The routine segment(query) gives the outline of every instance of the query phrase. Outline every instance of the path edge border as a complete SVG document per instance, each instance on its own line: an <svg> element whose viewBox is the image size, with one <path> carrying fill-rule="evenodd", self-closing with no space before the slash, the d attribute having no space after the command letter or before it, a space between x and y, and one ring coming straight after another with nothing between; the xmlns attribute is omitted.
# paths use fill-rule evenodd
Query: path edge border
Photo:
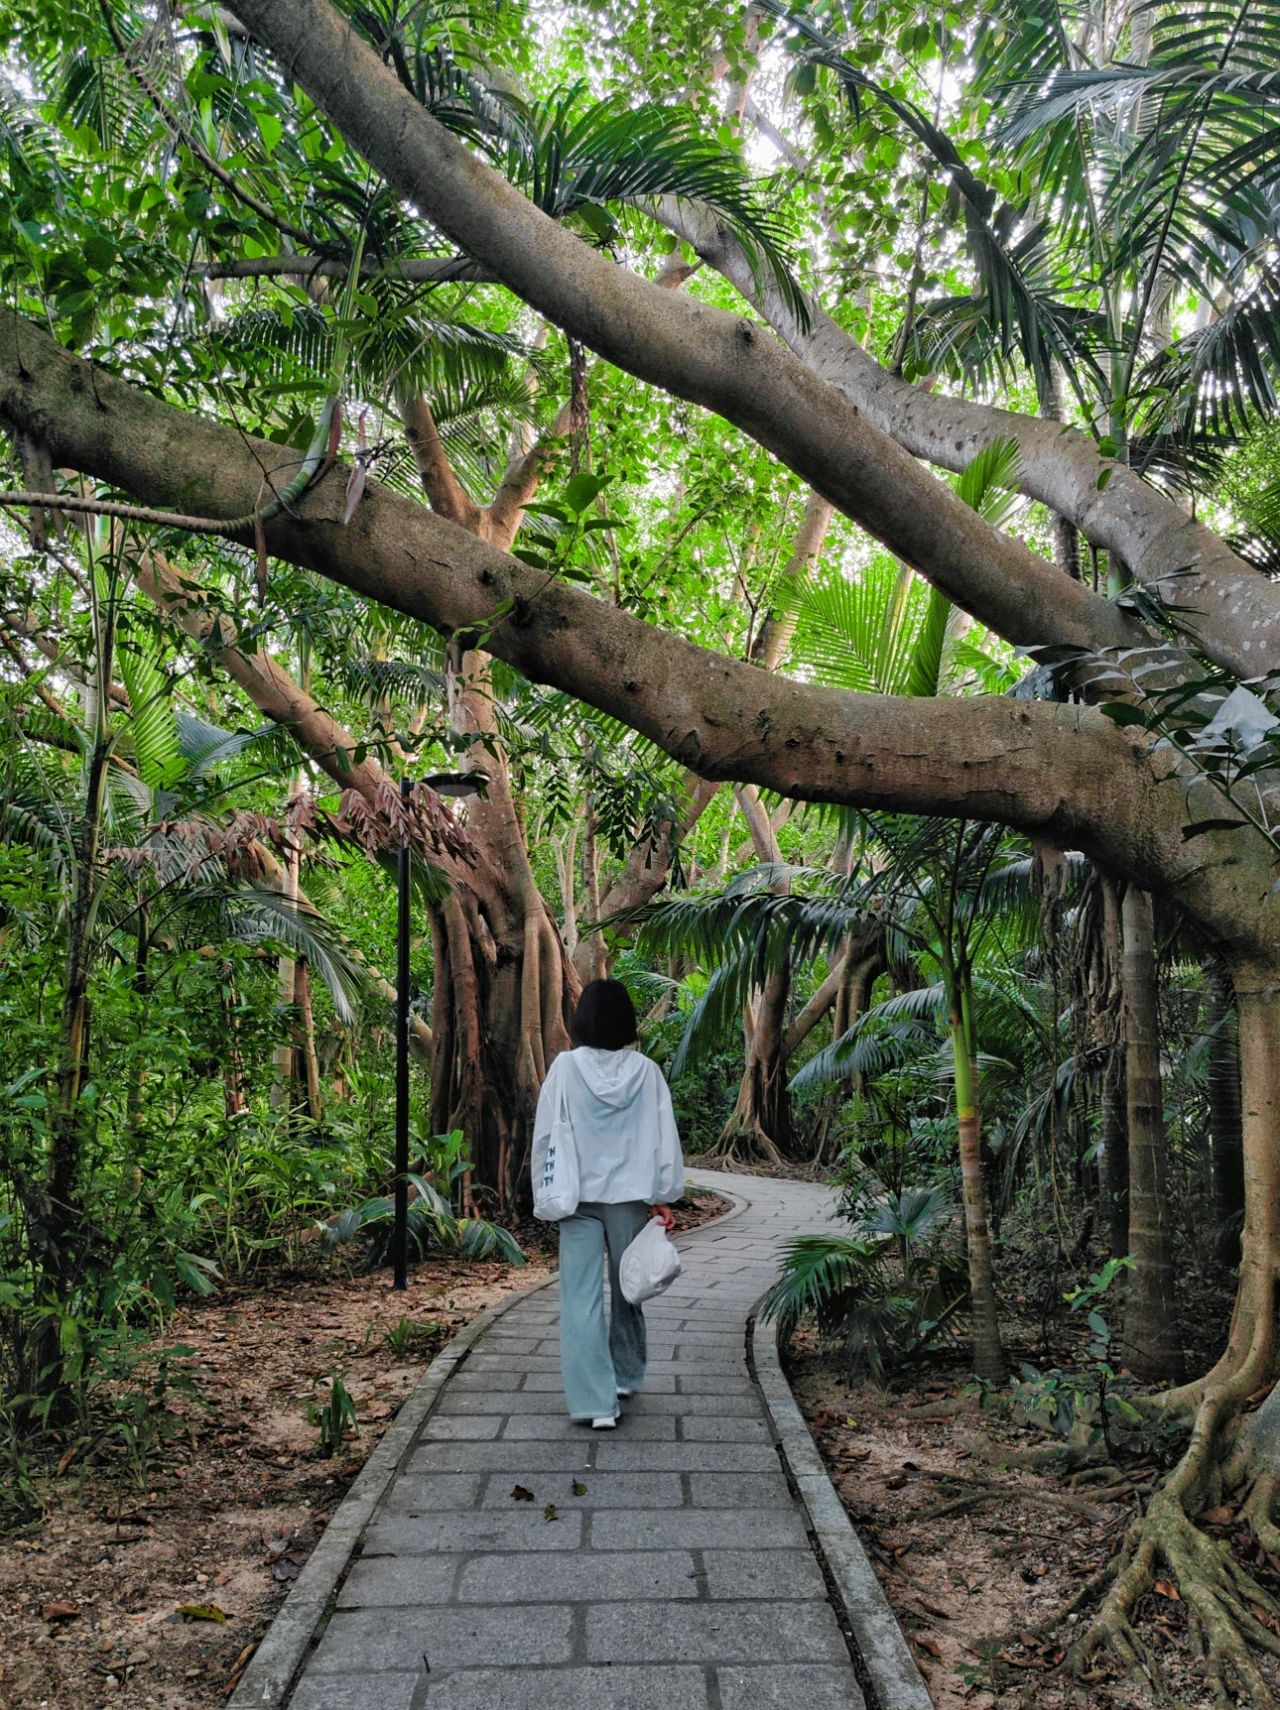
<svg viewBox="0 0 1280 1710"><path fill-rule="evenodd" d="M833 1593L853 1638L860 1667L878 1710L934 1710L933 1702L900 1625L814 1443L781 1364L776 1323L767 1324L759 1317L759 1302L750 1315L748 1342L752 1366L774 1429L783 1464L803 1506Z"/></svg>
<svg viewBox="0 0 1280 1710"><path fill-rule="evenodd" d="M558 1281L558 1270L551 1275L517 1290L502 1301L478 1314L433 1358L334 1511L293 1586L275 1614L236 1687L225 1702L224 1710L280 1710L287 1704L306 1654L345 1574L360 1539L446 1383L486 1331L514 1307ZM719 1195L730 1202L730 1209L689 1232L684 1240L694 1240L703 1230L726 1222L748 1209L749 1202L717 1187Z"/></svg>

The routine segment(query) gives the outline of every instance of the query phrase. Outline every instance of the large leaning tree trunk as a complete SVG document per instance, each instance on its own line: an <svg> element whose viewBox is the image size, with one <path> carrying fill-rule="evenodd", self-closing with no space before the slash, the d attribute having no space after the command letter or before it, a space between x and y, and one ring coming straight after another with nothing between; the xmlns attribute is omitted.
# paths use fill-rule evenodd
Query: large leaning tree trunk
<svg viewBox="0 0 1280 1710"><path fill-rule="evenodd" d="M1125 1361L1137 1377L1149 1381L1181 1379L1183 1361L1174 1282L1167 1148L1160 1061L1157 970L1152 899L1149 893L1129 884L1121 905L1123 942L1122 989L1129 1180L1129 1248L1133 1263L1125 1303Z"/></svg>
<svg viewBox="0 0 1280 1710"><path fill-rule="evenodd" d="M482 892L474 882L431 909L435 968L432 1127L439 1132L462 1128L473 1159L473 1185L495 1192L502 1210L527 1190L527 1165L537 1100L551 1060L569 1044L568 1023L580 985L553 914L535 879L498 725L490 656L478 648L450 647L447 672L450 724L466 744L462 766L487 778L483 794L469 806L467 826L491 879ZM560 412L545 439L516 435L506 471L492 503L481 507L466 492L444 449L426 396L413 396L402 404L402 417L426 495L434 511L500 551L510 552L538 485L556 455L557 443L576 425L568 407Z"/></svg>

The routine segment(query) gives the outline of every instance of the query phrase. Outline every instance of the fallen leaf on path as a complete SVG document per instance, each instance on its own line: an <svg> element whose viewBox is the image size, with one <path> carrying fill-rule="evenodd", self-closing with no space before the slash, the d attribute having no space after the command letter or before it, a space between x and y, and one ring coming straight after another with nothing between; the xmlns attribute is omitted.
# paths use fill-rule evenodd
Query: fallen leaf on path
<svg viewBox="0 0 1280 1710"><path fill-rule="evenodd" d="M185 1619L223 1623L229 1619L228 1613L217 1605L192 1603L177 1606L177 1613Z"/></svg>
<svg viewBox="0 0 1280 1710"><path fill-rule="evenodd" d="M587 1494L588 1488L585 1484L575 1479L572 1484L572 1494L576 1497L581 1497Z"/></svg>
<svg viewBox="0 0 1280 1710"><path fill-rule="evenodd" d="M1154 1589L1157 1594L1170 1600L1180 1601L1180 1592L1174 1584L1167 1580L1161 1579L1154 1582Z"/></svg>
<svg viewBox="0 0 1280 1710"><path fill-rule="evenodd" d="M68 1600L56 1600L41 1607L41 1617L47 1621L54 1621L67 1620L77 1617L81 1614L81 1608L76 1604Z"/></svg>
<svg viewBox="0 0 1280 1710"><path fill-rule="evenodd" d="M544 1510L544 1519L549 1522L559 1519L557 1507L554 1503L546 1503Z"/></svg>
<svg viewBox="0 0 1280 1710"><path fill-rule="evenodd" d="M521 1485L518 1484L513 1487L511 1494L513 1500L521 1502L532 1502L534 1499L534 1492Z"/></svg>
<svg viewBox="0 0 1280 1710"><path fill-rule="evenodd" d="M1205 1510L1199 1517L1202 1522L1211 1525L1229 1524L1235 1519L1236 1511L1231 1505L1221 1505Z"/></svg>

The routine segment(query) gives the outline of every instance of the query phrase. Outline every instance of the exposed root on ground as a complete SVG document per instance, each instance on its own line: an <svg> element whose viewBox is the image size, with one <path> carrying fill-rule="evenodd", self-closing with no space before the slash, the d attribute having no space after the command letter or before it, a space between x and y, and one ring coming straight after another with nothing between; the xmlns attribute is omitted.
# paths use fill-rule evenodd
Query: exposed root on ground
<svg viewBox="0 0 1280 1710"><path fill-rule="evenodd" d="M697 1161L705 1167L720 1167L731 1171L737 1169L750 1170L761 1164L777 1167L785 1167L786 1159L770 1137L759 1126L748 1131L730 1126L725 1127L716 1143Z"/></svg>
<svg viewBox="0 0 1280 1710"><path fill-rule="evenodd" d="M1145 1513L1131 1527L1115 1565L1114 1580L1085 1633L1070 1647L1062 1667L1081 1676L1102 1653L1110 1652L1128 1667L1139 1669L1163 1692L1157 1660L1136 1630L1138 1605L1160 1577L1171 1581L1183 1605L1210 1684L1220 1704L1272 1705L1273 1697L1251 1653L1254 1648L1280 1657L1280 1637L1272 1623L1280 1624L1280 1605L1233 1556L1228 1545L1199 1530L1192 1516L1220 1486L1220 1458L1223 1415L1239 1398L1226 1386L1205 1394L1185 1456L1163 1486L1155 1492Z"/></svg>

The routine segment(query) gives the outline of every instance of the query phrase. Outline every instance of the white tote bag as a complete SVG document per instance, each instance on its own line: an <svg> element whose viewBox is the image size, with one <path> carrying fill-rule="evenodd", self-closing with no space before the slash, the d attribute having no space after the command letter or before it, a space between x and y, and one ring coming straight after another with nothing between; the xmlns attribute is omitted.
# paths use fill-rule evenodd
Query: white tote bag
<svg viewBox="0 0 1280 1710"><path fill-rule="evenodd" d="M562 1072L558 1093L558 1103L540 1178L535 1187L534 1216L541 1221L555 1222L574 1215L579 1204L580 1181L577 1153L567 1104L567 1090Z"/></svg>
<svg viewBox="0 0 1280 1710"><path fill-rule="evenodd" d="M654 1217L624 1250L620 1264L620 1283L623 1296L631 1305L637 1305L665 1291L680 1274L681 1266L679 1254L660 1221Z"/></svg>

